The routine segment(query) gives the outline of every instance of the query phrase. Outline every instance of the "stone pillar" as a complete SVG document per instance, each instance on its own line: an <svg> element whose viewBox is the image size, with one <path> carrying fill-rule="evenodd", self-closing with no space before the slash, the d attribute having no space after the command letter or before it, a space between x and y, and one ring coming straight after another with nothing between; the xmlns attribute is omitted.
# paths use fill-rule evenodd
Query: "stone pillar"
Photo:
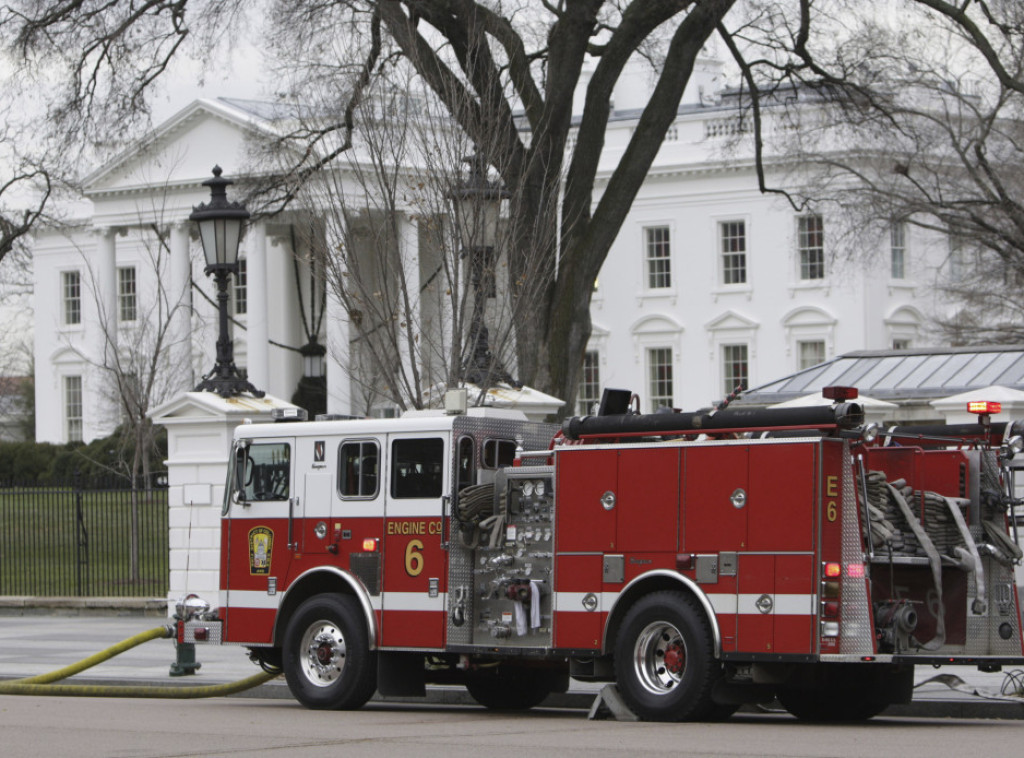
<svg viewBox="0 0 1024 758"><path fill-rule="evenodd" d="M172 370L183 377L183 383L190 388L197 384L194 372L194 364L192 355L191 250L190 238L191 222L186 219L170 224L170 241L169 280L167 296L169 307L171 309L169 343Z"/></svg>
<svg viewBox="0 0 1024 758"><path fill-rule="evenodd" d="M269 421L272 408L294 406L270 395L260 399L246 397L225 399L211 392L185 392L150 412L154 423L164 425L168 432L168 481L170 580L167 598L169 616L173 614L176 600L186 593L196 593L215 606L220 602L220 522L232 436L235 428L247 420L257 423Z"/></svg>
<svg viewBox="0 0 1024 758"><path fill-rule="evenodd" d="M247 281L247 304L246 315L247 337L247 364L248 380L258 389L268 391L270 378L269 361L268 292L267 259L267 239L265 221L256 221L249 229L246 251Z"/></svg>

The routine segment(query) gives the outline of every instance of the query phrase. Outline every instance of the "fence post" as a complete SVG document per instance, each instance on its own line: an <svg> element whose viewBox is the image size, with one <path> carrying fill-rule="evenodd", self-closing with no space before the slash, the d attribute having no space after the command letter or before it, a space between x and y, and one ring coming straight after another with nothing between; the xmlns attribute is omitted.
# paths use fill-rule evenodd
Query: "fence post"
<svg viewBox="0 0 1024 758"><path fill-rule="evenodd" d="M83 574L88 565L88 533L84 523L83 505L82 504L83 498L81 482L81 472L76 470L73 477L73 482L76 512L75 527L76 538L75 543L76 571L76 595L80 597L85 595L84 579Z"/></svg>

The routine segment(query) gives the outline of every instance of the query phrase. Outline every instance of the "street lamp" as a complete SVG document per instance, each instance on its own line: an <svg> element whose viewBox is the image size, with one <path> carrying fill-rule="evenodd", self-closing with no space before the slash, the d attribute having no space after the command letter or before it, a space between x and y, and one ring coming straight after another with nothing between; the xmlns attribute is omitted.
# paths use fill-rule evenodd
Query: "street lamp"
<svg viewBox="0 0 1024 758"><path fill-rule="evenodd" d="M468 177L457 185L449 194L454 210L463 257L470 256L470 282L473 293L473 307L470 324L470 338L472 349L465 367L465 380L483 388L491 374L502 380L515 383L500 366L493 366L488 342L489 336L484 317L485 297L495 297L493 262L501 200L511 196L498 182L490 182L487 178L487 164L483 156L478 151L463 160L469 165Z"/></svg>
<svg viewBox="0 0 1024 758"><path fill-rule="evenodd" d="M213 178L201 183L211 189L211 200L194 207L189 219L197 223L207 264L204 271L206 275L213 273L217 288L217 300L219 315L219 332L215 365L194 391L210 391L227 398L246 392L256 397L263 397L265 393L240 376L233 360L233 346L228 333L228 285L230 275L238 270L237 256L244 223L250 216L243 203L227 201L226 187L234 182L221 177L222 169L217 165L212 170Z"/></svg>

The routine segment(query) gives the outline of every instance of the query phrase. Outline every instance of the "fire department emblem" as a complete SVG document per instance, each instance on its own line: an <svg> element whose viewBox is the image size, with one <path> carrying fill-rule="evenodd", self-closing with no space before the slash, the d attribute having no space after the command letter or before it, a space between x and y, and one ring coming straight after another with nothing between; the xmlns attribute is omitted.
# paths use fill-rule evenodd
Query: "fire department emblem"
<svg viewBox="0 0 1024 758"><path fill-rule="evenodd" d="M250 530L248 535L250 570L250 575L266 575L270 573L274 535L272 530L263 526L258 526Z"/></svg>

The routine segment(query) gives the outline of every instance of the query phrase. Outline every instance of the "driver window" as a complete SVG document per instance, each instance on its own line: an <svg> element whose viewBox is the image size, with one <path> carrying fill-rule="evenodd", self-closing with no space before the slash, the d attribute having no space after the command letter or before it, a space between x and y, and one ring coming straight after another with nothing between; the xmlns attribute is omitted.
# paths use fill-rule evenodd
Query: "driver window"
<svg viewBox="0 0 1024 758"><path fill-rule="evenodd" d="M241 472L241 488L244 501L268 501L287 500L290 496L290 446L286 443L254 443L248 447L244 459L238 463L243 468Z"/></svg>

